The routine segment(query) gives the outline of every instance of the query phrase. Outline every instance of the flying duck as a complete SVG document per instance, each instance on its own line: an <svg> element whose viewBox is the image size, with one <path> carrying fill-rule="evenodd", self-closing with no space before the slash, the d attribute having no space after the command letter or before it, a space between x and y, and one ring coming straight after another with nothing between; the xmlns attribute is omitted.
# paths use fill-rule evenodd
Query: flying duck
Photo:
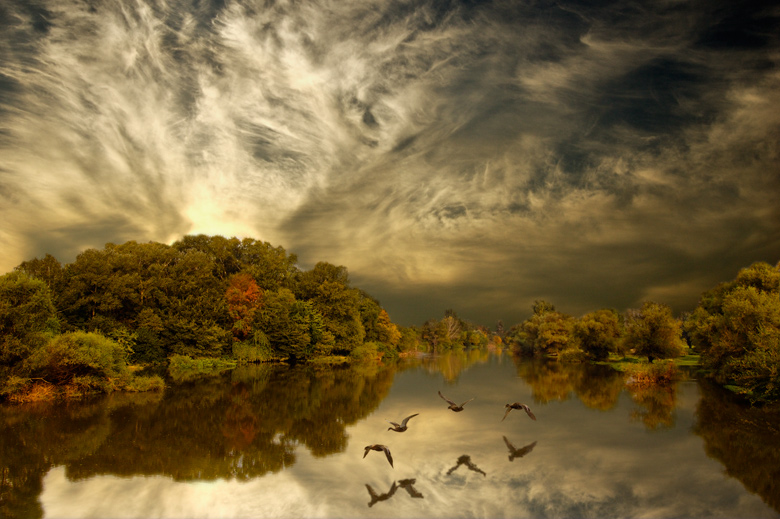
<svg viewBox="0 0 780 519"><path fill-rule="evenodd" d="M505 405L506 409L505 415L502 419L502 422L512 409L523 409L528 415L531 419L536 420L535 416L527 405L519 402L514 403Z"/></svg>
<svg viewBox="0 0 780 519"><path fill-rule="evenodd" d="M459 412L463 411L463 406L476 398L474 397L466 401L459 405L454 402L446 397L439 391L438 392L439 396L443 399L449 404L448 408L455 412Z"/></svg>
<svg viewBox="0 0 780 519"><path fill-rule="evenodd" d="M377 451L384 451L388 461L393 468L393 460L390 451L387 446L379 444L373 444L365 447L364 450L364 454L363 458L365 458L368 453L372 450Z"/></svg>
<svg viewBox="0 0 780 519"><path fill-rule="evenodd" d="M418 416L419 413L417 413L407 417L402 420L401 424L388 420L387 421L394 427L389 427L388 430L392 430L396 432L403 432L407 430L407 423L412 417Z"/></svg>

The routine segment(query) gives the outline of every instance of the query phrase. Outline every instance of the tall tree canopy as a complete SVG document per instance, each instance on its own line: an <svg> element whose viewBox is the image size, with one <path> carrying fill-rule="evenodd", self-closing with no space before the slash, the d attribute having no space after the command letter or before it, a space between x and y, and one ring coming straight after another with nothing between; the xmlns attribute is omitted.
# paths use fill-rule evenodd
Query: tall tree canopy
<svg viewBox="0 0 780 519"><path fill-rule="evenodd" d="M719 382L741 386L755 401L780 399L780 263L774 266L763 262L759 262L741 270L733 281L722 283L702 295L698 307L686 318L685 327L692 344L701 354L705 366L712 370Z"/></svg>

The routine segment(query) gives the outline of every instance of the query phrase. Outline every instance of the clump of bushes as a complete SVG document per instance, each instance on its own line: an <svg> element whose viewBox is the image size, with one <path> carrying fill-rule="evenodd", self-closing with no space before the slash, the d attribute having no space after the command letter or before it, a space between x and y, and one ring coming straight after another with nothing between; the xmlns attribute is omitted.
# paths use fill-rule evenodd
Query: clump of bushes
<svg viewBox="0 0 780 519"><path fill-rule="evenodd" d="M271 360L275 357L273 350L267 337L262 331L256 330L251 339L243 341L234 341L232 348L232 357L241 363L250 362L261 362Z"/></svg>
<svg viewBox="0 0 780 519"><path fill-rule="evenodd" d="M362 361L377 360L382 358L384 354L380 349L380 344L373 342L367 342L363 344L355 347L349 354L349 360L361 362Z"/></svg>
<svg viewBox="0 0 780 519"><path fill-rule="evenodd" d="M214 375L226 370L235 368L238 363L235 361L215 358L200 358L194 359L188 356L176 354L169 357L168 374L175 381L180 382L206 375Z"/></svg>
<svg viewBox="0 0 780 519"><path fill-rule="evenodd" d="M118 390L137 391L160 390L164 385L160 376L140 376L132 374L127 364L128 350L118 343L98 333L75 331L56 336L35 350L19 367L16 374L7 379L0 389L0 394L12 401L26 401L47 400L59 397L73 397L96 393L106 393Z"/></svg>
<svg viewBox="0 0 780 519"><path fill-rule="evenodd" d="M633 364L627 364L624 369L628 376L627 385L633 389L639 389L656 386L661 386L670 384L678 378L679 372L675 362L670 359L664 362Z"/></svg>
<svg viewBox="0 0 780 519"><path fill-rule="evenodd" d="M558 353L558 361L565 363L581 363L587 361L588 359L587 353L580 349L576 348L568 348Z"/></svg>
<svg viewBox="0 0 780 519"><path fill-rule="evenodd" d="M737 388L736 392L746 395L749 399L755 402L764 402L780 400L780 345L776 334L773 339L758 341L754 350L746 352L742 357L731 358L724 362L720 375L723 380L732 384Z"/></svg>

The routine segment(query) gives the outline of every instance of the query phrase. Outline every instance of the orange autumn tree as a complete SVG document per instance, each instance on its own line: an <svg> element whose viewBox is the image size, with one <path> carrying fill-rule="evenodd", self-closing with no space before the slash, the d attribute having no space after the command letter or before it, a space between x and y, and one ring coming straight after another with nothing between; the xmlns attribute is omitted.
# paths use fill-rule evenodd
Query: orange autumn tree
<svg viewBox="0 0 780 519"><path fill-rule="evenodd" d="M243 341L251 335L254 316L261 307L263 300L263 292L251 275L247 273L242 272L231 276L225 295L229 314L234 323L232 329L235 340Z"/></svg>

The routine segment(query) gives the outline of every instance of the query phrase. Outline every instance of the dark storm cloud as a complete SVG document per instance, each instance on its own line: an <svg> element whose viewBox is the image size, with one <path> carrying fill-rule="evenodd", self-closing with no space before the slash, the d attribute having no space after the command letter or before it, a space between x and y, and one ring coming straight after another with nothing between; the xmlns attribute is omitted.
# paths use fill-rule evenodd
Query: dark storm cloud
<svg viewBox="0 0 780 519"><path fill-rule="evenodd" d="M545 298L574 314L602 307L626 308L650 297L689 310L701 292L756 260L780 260L780 218L777 211L780 80L777 8L756 2L459 1L189 1L43 1L6 3L0 9L0 135L4 257L4 269L48 252L70 262L79 248L130 239L168 241L196 232L256 237L297 253L304 267L321 260L348 266L354 283L380 299L394 318L408 325L438 316L448 307L475 321L513 323L527 315L534 299Z"/></svg>

